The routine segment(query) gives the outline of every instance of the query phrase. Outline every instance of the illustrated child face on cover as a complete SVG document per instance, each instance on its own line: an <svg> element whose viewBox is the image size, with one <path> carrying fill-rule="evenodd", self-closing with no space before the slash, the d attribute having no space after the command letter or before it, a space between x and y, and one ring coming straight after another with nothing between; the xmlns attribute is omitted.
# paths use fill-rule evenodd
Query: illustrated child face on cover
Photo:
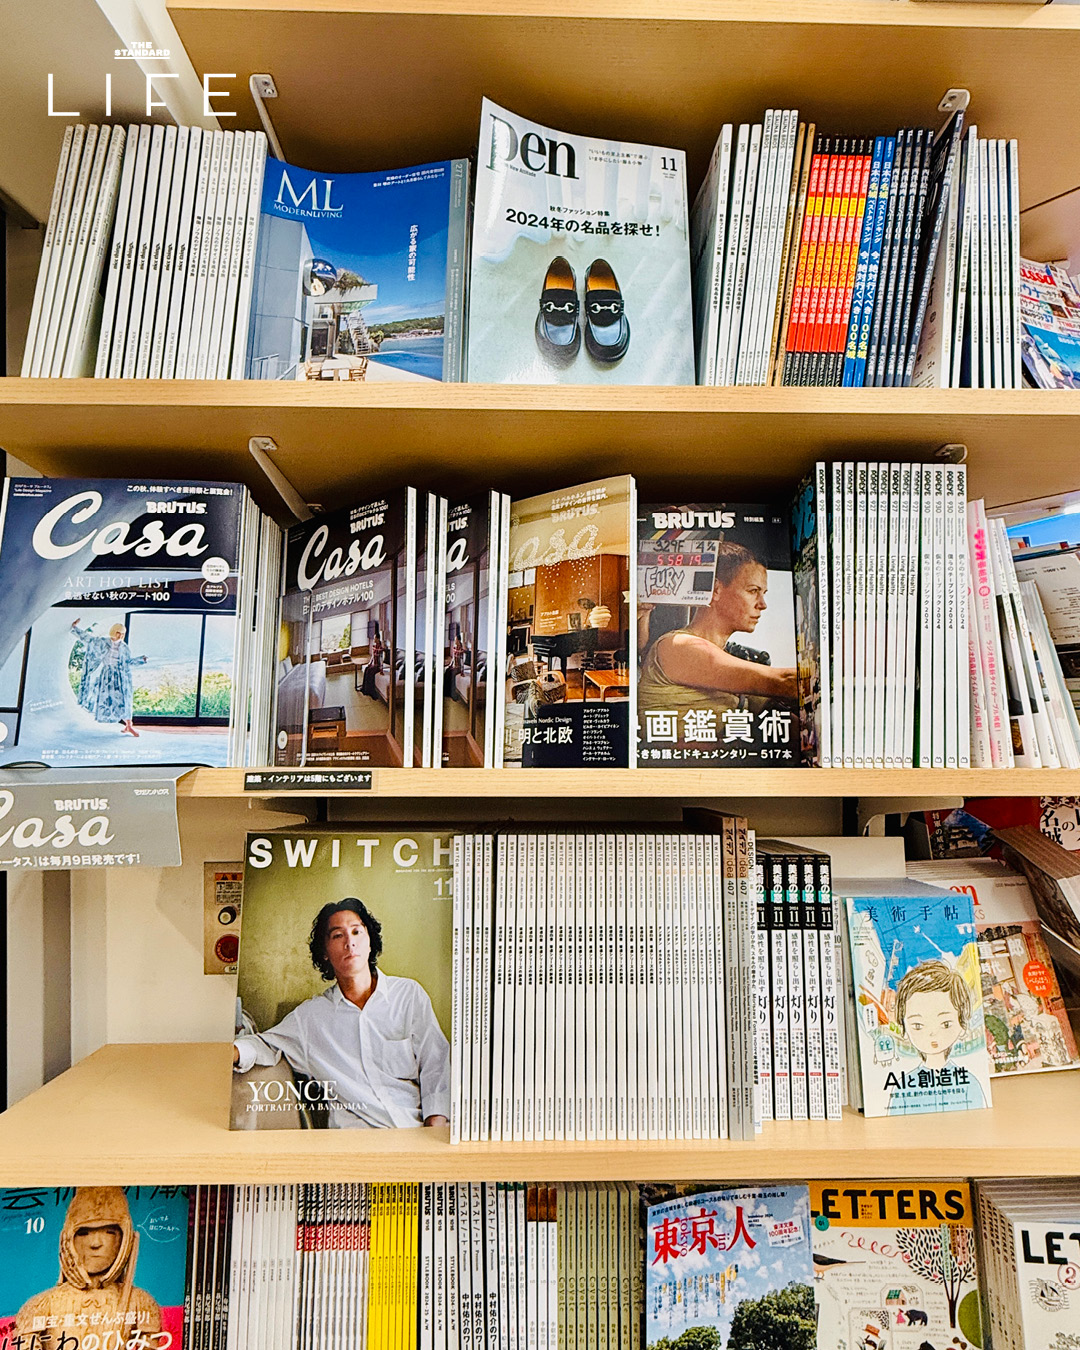
<svg viewBox="0 0 1080 1350"><path fill-rule="evenodd" d="M905 1037L929 1067L943 1067L953 1045L961 1039L969 1023L971 1012L971 995L961 975L941 961L928 961L915 966L905 974L897 987L896 1019Z"/></svg>

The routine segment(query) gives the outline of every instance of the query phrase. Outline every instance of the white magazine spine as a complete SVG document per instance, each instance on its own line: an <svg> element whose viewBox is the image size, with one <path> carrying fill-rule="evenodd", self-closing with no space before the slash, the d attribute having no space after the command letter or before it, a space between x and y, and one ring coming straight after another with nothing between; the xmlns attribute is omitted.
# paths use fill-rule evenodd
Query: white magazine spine
<svg viewBox="0 0 1080 1350"><path fill-rule="evenodd" d="M69 346L73 340L83 276L88 257L91 231L96 218L98 199L110 147L112 128L107 125L100 129L95 146L91 157L89 141L84 147L84 161L88 168L86 187L80 207L76 228L70 232L72 245L71 257L66 278L62 276L58 290L61 305L64 312L56 335L49 370L43 372L59 378L63 371Z"/></svg>
<svg viewBox="0 0 1080 1350"><path fill-rule="evenodd" d="M211 251L215 234L215 216L226 135L233 133L207 132L204 142L204 152L208 156L205 175L200 170L199 195L196 207L196 216L199 232L199 246L196 251L193 243L188 287L177 362L177 378L196 379L202 334L203 316ZM179 370L181 355L184 359L184 371Z"/></svg>
<svg viewBox="0 0 1080 1350"><path fill-rule="evenodd" d="M791 193L795 148L798 131L798 111L789 109L780 113L778 156L774 177L771 212L762 279L761 296L755 341L756 355L750 381L757 386L767 383L774 317L776 313L786 227L786 219Z"/></svg>
<svg viewBox="0 0 1080 1350"><path fill-rule="evenodd" d="M162 169L166 138L166 127L160 125L152 126L148 161L143 192L143 202L137 246L134 259L128 323L123 355L122 378L135 378L142 329L145 319L144 308L157 209L159 205L159 189L163 174ZM167 128L175 134L175 127Z"/></svg>
<svg viewBox="0 0 1080 1350"><path fill-rule="evenodd" d="M109 378L122 378L131 323L138 321L132 313L131 300L145 208L147 179L151 149L153 128L148 124L138 126L138 138L120 268L115 315L109 352L107 374Z"/></svg>
<svg viewBox="0 0 1080 1350"><path fill-rule="evenodd" d="M731 181L731 163L734 131L733 124L727 123L722 128L716 147L716 163L712 186L715 196L715 217L712 238L707 241L703 261L708 263L707 283L702 290L702 303L707 307L702 321L699 384L716 385L717 346L724 275L724 266Z"/></svg>
<svg viewBox="0 0 1080 1350"><path fill-rule="evenodd" d="M953 546L957 576L957 626L955 648L958 690L957 703L957 751L959 768L971 768L971 705L965 675L969 664L970 598L966 543L966 512L967 474L964 465L957 465L953 469L956 487L953 510Z"/></svg>
<svg viewBox="0 0 1080 1350"><path fill-rule="evenodd" d="M920 478L919 559L919 581L917 593L919 610L918 643L917 658L919 665L918 694L918 767L932 767L932 745L931 738L933 695L933 615L934 595L938 588L933 547L933 502L934 498L933 469L929 466L913 470Z"/></svg>
<svg viewBox="0 0 1080 1350"><path fill-rule="evenodd" d="M1011 382L1011 370L1007 381L1004 366L1001 267L1001 231L1002 221L998 154L999 140L991 139L986 142L987 150L988 182L987 190L990 267L991 366L993 374L993 388L1007 388Z"/></svg>
<svg viewBox="0 0 1080 1350"><path fill-rule="evenodd" d="M141 326L134 374L136 378L149 378L153 351L159 323L163 325L167 314L168 292L161 298L164 258L169 228L174 212L175 194L181 190L184 164L183 156L177 164L177 153L181 145L177 126L166 126L162 153L152 235L148 257Z"/></svg>
<svg viewBox="0 0 1080 1350"><path fill-rule="evenodd" d="M867 643L867 594L868 572L867 533L868 507L868 463L859 462L854 465L854 535L852 616L853 634L853 766L859 768L865 766L866 700L868 684L866 663Z"/></svg>
<svg viewBox="0 0 1080 1350"><path fill-rule="evenodd" d="M242 379L247 375L248 347L253 287L261 213L262 194L267 154L267 143L265 132L255 132L250 183L247 202L236 309L235 329L232 344L229 374L231 379Z"/></svg>
<svg viewBox="0 0 1080 1350"><path fill-rule="evenodd" d="M62 293L58 295L60 278L76 198L80 181L85 185L85 177L92 160L92 145L98 134L98 127L78 124L75 128L68 156L57 216L56 228L47 258L43 253L42 263L46 268L45 284L29 372L31 377L48 376L51 365L51 355L55 342L55 335L64 307ZM89 139L91 148L85 145Z"/></svg>
<svg viewBox="0 0 1080 1350"><path fill-rule="evenodd" d="M727 349L723 385L734 385L736 381L737 367L746 297L754 208L759 176L763 128L759 123L751 126L747 160L745 186L740 219L738 249L734 271L730 329L727 335Z"/></svg>
<svg viewBox="0 0 1080 1350"><path fill-rule="evenodd" d="M31 376L34 353L42 320L42 307L50 262L58 231L58 222L65 181L76 128L70 124L65 129L61 144L48 215L46 219L41 252L26 337L20 373L23 378Z"/></svg>
<svg viewBox="0 0 1080 1350"><path fill-rule="evenodd" d="M959 466L947 465L942 468L944 493L943 506L943 540L944 562L943 571L937 575L944 577L944 639L942 650L945 666L944 695L944 767L957 768L959 761L959 705L961 698L967 699L966 683L963 679L959 653L961 586L960 562L955 531L957 516L958 480Z"/></svg>
<svg viewBox="0 0 1080 1350"><path fill-rule="evenodd" d="M857 464L846 460L841 469L842 486L841 493L843 544L841 593L843 597L843 658L842 665L844 686L843 737L843 768L853 767L856 741L855 636L855 581L858 564L856 553L856 494L855 487Z"/></svg>
<svg viewBox="0 0 1080 1350"><path fill-rule="evenodd" d="M230 195L233 179L233 167L237 149L237 137L242 137L243 133L227 131L219 134L223 137L215 195L205 278L200 270L201 296L201 316L198 347L194 367L194 378L203 379L207 377L211 352L216 334L220 332L220 316L216 309L218 281L229 212ZM411 666L406 666L406 681L408 685ZM191 372L191 361L189 356L189 375Z"/></svg>
<svg viewBox="0 0 1080 1350"><path fill-rule="evenodd" d="M96 355L95 338L100 331L101 315L99 288L109 252L110 237L117 211L117 196L125 154L127 134L122 126L113 127L108 153L87 246L87 254L79 287L62 374L66 377L88 376L93 374Z"/></svg>
<svg viewBox="0 0 1080 1350"><path fill-rule="evenodd" d="M464 943L464 908L463 895L465 883L464 836L456 835L453 840L453 921L452 934L452 980L451 989L452 1007L450 1049L451 1053L451 1082L450 1143L461 1143L464 1099L463 1094L463 1027L465 990Z"/></svg>
<svg viewBox="0 0 1080 1350"><path fill-rule="evenodd" d="M765 112L761 132L761 143L741 320L737 349L734 355L735 367L735 384L747 385L751 383L755 355L754 342L760 298L761 277L775 173L780 112L770 109Z"/></svg>
<svg viewBox="0 0 1080 1350"><path fill-rule="evenodd" d="M1018 142L1014 139L1007 142L1006 149L1010 219L1009 240L1009 278L1011 305L1011 319L1008 336L1011 351L1012 387L1018 389L1023 387L1021 350L1020 288L1020 210Z"/></svg>
<svg viewBox="0 0 1080 1350"><path fill-rule="evenodd" d="M720 312L716 335L716 344L714 384L725 385L731 382L728 378L728 356L734 311L735 277L738 256L742 217L744 212L750 124L741 124L736 134L725 245Z"/></svg>
<svg viewBox="0 0 1080 1350"><path fill-rule="evenodd" d="M229 379L237 316L237 308L255 148L255 132L236 133L239 164L238 170L234 154L234 173L230 188L228 228L219 271L216 330L207 369L208 378Z"/></svg>
<svg viewBox="0 0 1080 1350"><path fill-rule="evenodd" d="M207 236L208 224L206 215L210 189L211 171L216 155L221 156L215 139L220 133L205 130L202 135L193 193L191 223L186 255L186 264L182 291L178 297L179 305L175 322L175 353L173 359L173 377L180 379L188 378L188 358L197 339L196 301L199 269L204 246L209 247ZM168 377L169 359L167 352L164 371ZM173 316L170 312L170 327L174 326Z"/></svg>
<svg viewBox="0 0 1080 1350"><path fill-rule="evenodd" d="M177 264L182 248L180 235L184 220L190 225L190 201L185 198L192 161L197 161L199 140L193 135L194 128L178 127L168 213L162 243L157 305L147 376L152 379L161 378L164 368L166 344L174 295L174 282L182 289L183 277L181 272L177 284Z"/></svg>

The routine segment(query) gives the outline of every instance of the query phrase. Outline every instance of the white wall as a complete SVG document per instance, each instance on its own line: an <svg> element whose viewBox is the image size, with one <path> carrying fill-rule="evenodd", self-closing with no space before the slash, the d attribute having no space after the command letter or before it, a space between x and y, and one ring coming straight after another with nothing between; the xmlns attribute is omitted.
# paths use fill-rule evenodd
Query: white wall
<svg viewBox="0 0 1080 1350"><path fill-rule="evenodd" d="M72 1061L76 1061L107 1043L225 1040L232 1034L235 976L203 975L203 861L234 861L242 858L245 832L288 825L303 819L240 802L182 799L180 815L182 866L174 869L144 869L76 872L72 874L71 957Z"/></svg>

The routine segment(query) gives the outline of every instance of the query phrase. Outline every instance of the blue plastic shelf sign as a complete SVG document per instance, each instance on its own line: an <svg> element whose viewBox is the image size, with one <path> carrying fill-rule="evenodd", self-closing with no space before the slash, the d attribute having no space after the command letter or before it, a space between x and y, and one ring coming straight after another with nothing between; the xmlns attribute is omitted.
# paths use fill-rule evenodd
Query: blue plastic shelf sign
<svg viewBox="0 0 1080 1350"><path fill-rule="evenodd" d="M106 867L175 867L181 862L175 783L188 767L115 769L0 769L0 868L13 871L71 870Z"/></svg>

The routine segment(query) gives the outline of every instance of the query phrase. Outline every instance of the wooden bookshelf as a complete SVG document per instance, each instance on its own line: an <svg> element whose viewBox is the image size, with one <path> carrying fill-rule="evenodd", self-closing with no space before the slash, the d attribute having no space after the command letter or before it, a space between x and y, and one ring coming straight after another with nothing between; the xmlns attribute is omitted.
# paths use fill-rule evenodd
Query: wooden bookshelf
<svg viewBox="0 0 1080 1350"><path fill-rule="evenodd" d="M930 458L948 442L968 446L969 494L995 505L1059 493L1076 487L1076 448L1080 434L1080 391L643 387L538 387L393 383L366 385L225 381L0 380L0 446L44 473L60 476L195 477L247 482L269 508L282 508L247 447L251 436L271 436L278 446L272 459L307 501L332 505L359 492L372 493L404 483L456 492L495 486L522 493L630 470L646 492L701 493L706 483L727 500L766 492L787 495L816 458Z"/></svg>
<svg viewBox="0 0 1080 1350"><path fill-rule="evenodd" d="M445 1130L231 1132L227 1129L230 1046L214 1044L106 1046L0 1117L0 1186L55 1186L105 1184L491 1180L796 1179L868 1176L934 1178L975 1175L1050 1175L1075 1165L1080 1075L1069 1071L994 1084L992 1110L869 1121L850 1111L838 1122L769 1123L757 1140L602 1143L468 1144L451 1147Z"/></svg>
<svg viewBox="0 0 1080 1350"><path fill-rule="evenodd" d="M236 81L214 83L237 91L226 106L240 114L229 126L257 126L246 91L249 74L271 72L279 90L271 109L286 158L304 166L344 172L465 155L475 147L482 96L558 129L683 148L689 154L691 186L696 188L721 122L759 119L764 106L795 106L831 133L879 134L915 119L934 122L939 99L952 85L970 88L981 134L1020 138L1024 206L1044 201L1080 183L1074 157L1061 151L1080 137L1080 83L1068 77L1080 48L1080 15L1071 6L887 3L878 0L175 0L168 9L197 72L236 72Z"/></svg>
<svg viewBox="0 0 1080 1350"><path fill-rule="evenodd" d="M728 769L569 770L505 769L374 769L371 790L313 788L302 792L293 787L246 792L243 769L197 769L186 775L177 786L179 797L227 799L283 796L338 797L362 801L377 798L529 799L640 798L694 799L705 798L859 798L1080 796L1080 770L912 770Z"/></svg>

